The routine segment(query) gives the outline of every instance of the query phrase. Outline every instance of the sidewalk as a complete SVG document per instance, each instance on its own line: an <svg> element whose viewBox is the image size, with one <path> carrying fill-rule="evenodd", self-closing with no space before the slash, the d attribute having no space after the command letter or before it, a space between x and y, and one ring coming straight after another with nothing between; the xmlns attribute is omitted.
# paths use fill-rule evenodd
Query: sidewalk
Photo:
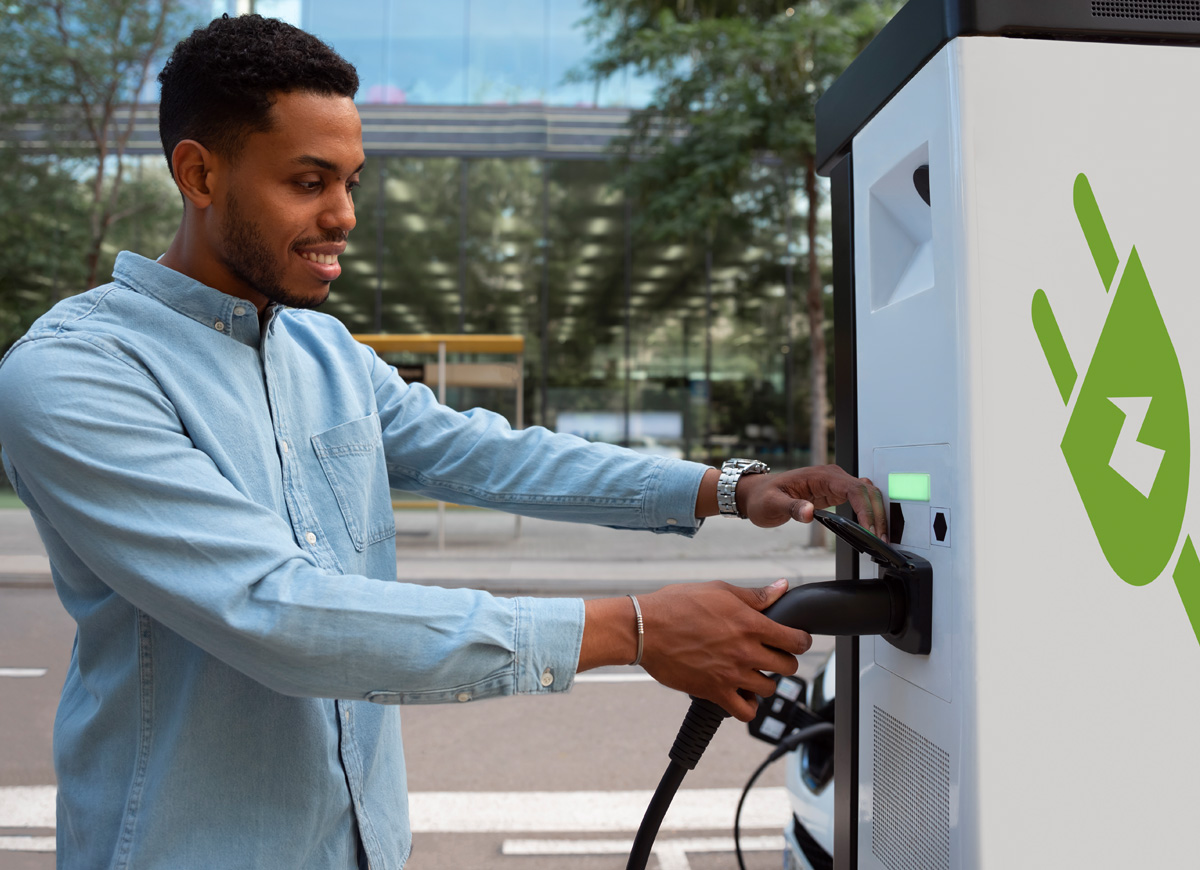
<svg viewBox="0 0 1200 870"><path fill-rule="evenodd" d="M515 537L516 520L510 515L478 510L446 510L444 550L439 550L436 509L396 512L398 577L403 581L443 586L481 588L504 595L531 594L597 595L650 590L669 583L718 579L741 585L763 585L784 576L794 583L834 579L833 550L808 548L809 527L792 524L775 529L759 529L744 521L711 518L693 539L523 518ZM49 564L28 513L22 509L0 510L0 587L51 586Z"/></svg>

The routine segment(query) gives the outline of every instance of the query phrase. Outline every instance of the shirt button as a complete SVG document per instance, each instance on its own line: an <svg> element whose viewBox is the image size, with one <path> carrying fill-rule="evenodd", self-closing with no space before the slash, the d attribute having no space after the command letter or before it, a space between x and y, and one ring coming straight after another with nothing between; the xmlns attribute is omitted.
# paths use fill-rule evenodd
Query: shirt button
<svg viewBox="0 0 1200 870"><path fill-rule="evenodd" d="M310 544L315 544L317 539L315 534L311 532L307 532L305 536L305 540Z"/></svg>
<svg viewBox="0 0 1200 870"><path fill-rule="evenodd" d="M233 313L238 316L244 315L246 311L245 307L238 305L233 309Z"/></svg>
<svg viewBox="0 0 1200 870"><path fill-rule="evenodd" d="M677 519L673 518L668 518L666 522L667 522L668 525L676 525L677 523Z"/></svg>
<svg viewBox="0 0 1200 870"><path fill-rule="evenodd" d="M214 328L218 331L223 331L225 327L224 322L219 320L214 323Z"/></svg>
<svg viewBox="0 0 1200 870"><path fill-rule="evenodd" d="M467 702L471 700L471 695L466 692L461 692L456 697L459 702Z"/></svg>
<svg viewBox="0 0 1200 870"><path fill-rule="evenodd" d="M282 441L282 449L284 453L286 453L290 450L286 441Z"/></svg>
<svg viewBox="0 0 1200 870"><path fill-rule="evenodd" d="M543 687L547 687L551 686L554 680L554 676L552 671L548 666L542 673L540 679L541 684Z"/></svg>

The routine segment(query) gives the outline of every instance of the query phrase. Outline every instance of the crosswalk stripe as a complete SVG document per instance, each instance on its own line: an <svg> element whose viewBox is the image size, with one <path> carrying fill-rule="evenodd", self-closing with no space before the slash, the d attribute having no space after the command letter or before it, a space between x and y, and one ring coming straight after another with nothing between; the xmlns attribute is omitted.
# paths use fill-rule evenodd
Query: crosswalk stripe
<svg viewBox="0 0 1200 870"><path fill-rule="evenodd" d="M637 671L628 673L609 673L605 672L593 674L589 673L578 674L574 678L575 683L619 683L642 682L654 682L653 677L643 671Z"/></svg>
<svg viewBox="0 0 1200 870"><path fill-rule="evenodd" d="M0 851L37 852L56 852L55 838L42 836L0 836Z"/></svg>
<svg viewBox="0 0 1200 870"><path fill-rule="evenodd" d="M514 856L628 854L632 849L634 841L630 839L593 839L557 840L535 839L510 839L503 842L501 850L502 854ZM692 853L711 852L734 852L734 840L730 837L681 839L665 838L657 840L655 846L664 850ZM784 840L781 836L743 837L740 844L743 852L780 850L784 849Z"/></svg>
<svg viewBox="0 0 1200 870"><path fill-rule="evenodd" d="M650 790L623 791L527 792L417 792L410 794L410 815L413 832L421 833L586 833L636 831L652 795ZM663 823L663 830L723 830L731 827L740 789L683 789L678 792ZM0 828L54 828L55 824L55 786L19 786L0 788ZM783 787L764 787L751 790L743 809L742 826L748 829L781 829L789 817L789 804Z"/></svg>
<svg viewBox="0 0 1200 870"><path fill-rule="evenodd" d="M537 792L420 792L410 795L410 814L414 832L465 833L577 832L581 833L637 831L652 796L652 791ZM741 789L682 789L677 793L662 825L663 830L723 830L731 827ZM790 810L784 787L754 789L748 796L742 814L743 828L781 829L788 820Z"/></svg>
<svg viewBox="0 0 1200 870"><path fill-rule="evenodd" d="M55 812L56 786L16 786L0 788L0 828L55 828Z"/></svg>
<svg viewBox="0 0 1200 870"><path fill-rule="evenodd" d="M627 855L631 852L634 844L632 840L505 840L500 852L506 856ZM652 853L658 862L659 870L692 870L687 856L691 853L734 853L734 840L729 837L682 839L659 838L653 845ZM756 852L783 852L785 840L781 836L741 838L740 845L743 853Z"/></svg>

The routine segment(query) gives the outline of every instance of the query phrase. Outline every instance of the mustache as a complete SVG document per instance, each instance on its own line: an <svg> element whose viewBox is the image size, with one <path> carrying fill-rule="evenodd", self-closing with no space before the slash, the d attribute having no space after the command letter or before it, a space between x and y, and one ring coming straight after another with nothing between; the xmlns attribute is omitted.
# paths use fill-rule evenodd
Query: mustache
<svg viewBox="0 0 1200 870"><path fill-rule="evenodd" d="M347 242L348 238L348 232L344 230L336 230L321 236L307 237L297 241L293 245L293 249L301 248L312 245L328 243L339 244Z"/></svg>

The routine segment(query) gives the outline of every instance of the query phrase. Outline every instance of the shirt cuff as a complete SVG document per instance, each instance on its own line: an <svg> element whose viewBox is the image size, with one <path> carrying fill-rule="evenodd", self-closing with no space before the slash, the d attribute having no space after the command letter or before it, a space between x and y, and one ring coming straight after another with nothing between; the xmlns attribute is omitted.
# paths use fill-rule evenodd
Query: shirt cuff
<svg viewBox="0 0 1200 870"><path fill-rule="evenodd" d="M584 603L582 599L516 598L514 602L517 616L516 645L516 694L548 694L567 691L572 687L578 666L584 623Z"/></svg>
<svg viewBox="0 0 1200 870"><path fill-rule="evenodd" d="M673 533L692 537L703 523L703 519L694 517L701 480L711 466L684 460L664 460L657 469L655 478L648 490L645 505L645 515L648 529L656 533Z"/></svg>

